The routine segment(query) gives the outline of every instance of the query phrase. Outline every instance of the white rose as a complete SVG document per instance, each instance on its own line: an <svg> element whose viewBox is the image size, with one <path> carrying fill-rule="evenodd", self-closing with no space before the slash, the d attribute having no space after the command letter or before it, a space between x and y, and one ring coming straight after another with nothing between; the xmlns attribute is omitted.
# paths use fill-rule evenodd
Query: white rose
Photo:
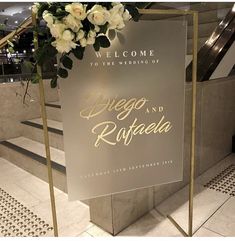
<svg viewBox="0 0 235 241"><path fill-rule="evenodd" d="M87 17L90 22L95 25L103 25L109 20L110 14L108 10L100 5L94 5L87 13Z"/></svg>
<svg viewBox="0 0 235 241"><path fill-rule="evenodd" d="M86 41L86 44L93 45L95 42L95 37L88 37Z"/></svg>
<svg viewBox="0 0 235 241"><path fill-rule="evenodd" d="M100 31L100 27L96 25L95 24L95 29L94 27L95 32L99 32Z"/></svg>
<svg viewBox="0 0 235 241"><path fill-rule="evenodd" d="M92 37L92 38L96 37L96 32L94 30L90 30L88 33L88 37Z"/></svg>
<svg viewBox="0 0 235 241"><path fill-rule="evenodd" d="M113 6L121 4L120 2L112 2L111 5Z"/></svg>
<svg viewBox="0 0 235 241"><path fill-rule="evenodd" d="M126 21L130 20L131 16L132 15L130 15L128 10L125 10L125 11L122 16L124 21Z"/></svg>
<svg viewBox="0 0 235 241"><path fill-rule="evenodd" d="M54 46L60 54L61 53L66 53L70 52L72 48L76 48L77 44L72 41L62 40L64 39L59 39L57 40L53 42L52 41L52 46Z"/></svg>
<svg viewBox="0 0 235 241"><path fill-rule="evenodd" d="M109 22L109 28L112 29L121 29L125 26L123 18L124 8L125 7L121 4L116 4L113 8L109 10L110 14L110 18L108 22Z"/></svg>
<svg viewBox="0 0 235 241"><path fill-rule="evenodd" d="M52 36L56 38L61 38L63 33L66 28L66 25L61 23L58 23L57 21L57 23L50 25L49 28Z"/></svg>
<svg viewBox="0 0 235 241"><path fill-rule="evenodd" d="M42 16L45 21L48 25L52 25L54 21L53 16L52 14L47 11L44 11Z"/></svg>
<svg viewBox="0 0 235 241"><path fill-rule="evenodd" d="M80 28L84 27L83 26L81 22L81 20L79 20L74 17L70 14L63 19L65 24L75 32L78 32Z"/></svg>
<svg viewBox="0 0 235 241"><path fill-rule="evenodd" d="M62 35L62 39L67 40L65 41L70 41L74 39L74 33L73 33L69 30L65 30Z"/></svg>
<svg viewBox="0 0 235 241"><path fill-rule="evenodd" d="M84 5L80 3L71 3L73 4L69 4L65 6L65 10L68 12L74 17L80 20L84 20L86 17L87 16L86 11L86 5Z"/></svg>
<svg viewBox="0 0 235 241"><path fill-rule="evenodd" d="M76 41L81 40L83 37L84 39L85 34L86 33L82 30L79 30L76 36Z"/></svg>
<svg viewBox="0 0 235 241"><path fill-rule="evenodd" d="M83 47L85 47L87 45L85 37L84 39L83 37L80 41L80 45Z"/></svg>

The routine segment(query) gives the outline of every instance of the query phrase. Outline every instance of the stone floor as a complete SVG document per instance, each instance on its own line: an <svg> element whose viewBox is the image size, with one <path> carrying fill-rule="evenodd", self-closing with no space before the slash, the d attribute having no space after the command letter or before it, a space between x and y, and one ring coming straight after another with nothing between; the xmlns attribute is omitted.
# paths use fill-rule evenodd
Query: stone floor
<svg viewBox="0 0 235 241"><path fill-rule="evenodd" d="M0 158L1 175L0 176L0 236L16 236L22 234L26 236L26 231L32 236L52 236L51 226L50 205L48 184L19 168L2 158ZM232 154L202 175L196 179L195 187L194 210L194 236L208 236L212 237L231 236L235 236L235 197L227 193L222 189L217 191L203 186L230 165L235 165L235 155ZM146 215L120 233L119 236L182 236L180 232L175 228L166 216L170 214L186 231L187 229L188 187L185 187L170 197ZM71 202L67 201L67 195L56 188L55 191L59 232L59 236L76 236L89 237L112 236L89 221L89 210L88 206L79 201ZM235 177L232 172L231 183L231 188L235 189ZM41 229L37 226L41 225L46 231L35 232L36 228ZM25 222L26 226L19 227L22 220ZM27 220L27 215L23 215L28 212L29 217ZM18 208L24 211L17 210ZM6 231L11 229L11 232Z"/></svg>

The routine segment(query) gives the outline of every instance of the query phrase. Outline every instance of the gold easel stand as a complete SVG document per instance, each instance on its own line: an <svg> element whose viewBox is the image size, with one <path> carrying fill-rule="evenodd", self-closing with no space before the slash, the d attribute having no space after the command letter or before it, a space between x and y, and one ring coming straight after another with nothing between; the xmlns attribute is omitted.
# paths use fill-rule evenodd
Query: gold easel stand
<svg viewBox="0 0 235 241"><path fill-rule="evenodd" d="M195 140L196 112L196 94L197 72L197 63L198 41L198 13L197 11L185 10L168 10L148 9L141 9L139 10L140 14L156 15L158 14L181 15L191 15L193 18L193 46L192 44L193 55L192 62L193 60L192 77L192 111L191 134L191 149L190 168L190 172L189 195L189 206L188 211L189 209L188 220L188 232L184 231L182 227L170 216L168 216L169 219L184 236L187 236L192 237L193 235L193 204L194 188L195 154Z"/></svg>
<svg viewBox="0 0 235 241"><path fill-rule="evenodd" d="M185 232L181 226L170 216L168 216L169 219L184 236L192 237L193 233L193 206L194 184L194 178L195 156L195 135L196 113L196 93L197 71L197 52L198 30L198 12L189 10L169 10L147 9L139 9L140 14L155 14L184 15L189 15L193 16L193 59L192 82L192 112L191 135L191 149L190 172L189 195L189 204L188 227L188 232ZM57 221L55 200L53 182L51 163L50 151L46 112L45 103L44 87L43 85L42 74L40 66L37 66L37 72L40 77L39 83L41 110L42 115L45 145L47 162L48 174L50 192L51 208L53 220L54 236L57 237L58 235L58 230ZM34 43L35 49L38 49L38 36L36 31L34 31ZM36 15L32 12L32 22L35 27L37 26L37 22Z"/></svg>
<svg viewBox="0 0 235 241"><path fill-rule="evenodd" d="M54 190L53 179L51 161L50 149L49 140L48 130L47 121L47 116L45 104L45 98L43 82L42 77L42 72L41 68L38 64L37 67L37 74L40 76L39 81L40 102L41 108L41 112L43 123L44 140L45 146L48 173L49 187L50 195L51 207L53 222L54 237L58 237L58 230L57 219L56 210L55 199ZM35 50L37 50L39 46L38 41L38 36L37 31L34 30L33 34L34 36L34 44ZM37 20L36 16L32 11L32 23L35 28L37 25Z"/></svg>

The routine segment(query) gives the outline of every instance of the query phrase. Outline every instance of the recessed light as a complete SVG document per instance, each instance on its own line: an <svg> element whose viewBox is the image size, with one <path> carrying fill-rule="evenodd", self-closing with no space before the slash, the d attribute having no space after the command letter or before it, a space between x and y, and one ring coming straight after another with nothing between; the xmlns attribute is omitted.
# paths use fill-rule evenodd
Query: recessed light
<svg viewBox="0 0 235 241"><path fill-rule="evenodd" d="M13 23L18 24L18 20L17 20Z"/></svg>

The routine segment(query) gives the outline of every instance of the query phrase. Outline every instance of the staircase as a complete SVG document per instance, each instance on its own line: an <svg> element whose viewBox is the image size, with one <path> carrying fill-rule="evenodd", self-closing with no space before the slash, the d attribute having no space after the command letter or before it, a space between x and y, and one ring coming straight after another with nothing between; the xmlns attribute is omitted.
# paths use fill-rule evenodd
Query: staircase
<svg viewBox="0 0 235 241"><path fill-rule="evenodd" d="M22 136L1 142L0 149L1 156L36 176L46 181L47 180L47 176L46 159L43 132L43 126L41 117L36 119L28 120L21 122ZM63 128L62 123L60 106L58 102L54 102L46 104L48 119L48 128L50 141L50 145L53 173L54 179L54 183L56 187L65 192L67 191L66 186L66 178L65 159L63 143Z"/></svg>

